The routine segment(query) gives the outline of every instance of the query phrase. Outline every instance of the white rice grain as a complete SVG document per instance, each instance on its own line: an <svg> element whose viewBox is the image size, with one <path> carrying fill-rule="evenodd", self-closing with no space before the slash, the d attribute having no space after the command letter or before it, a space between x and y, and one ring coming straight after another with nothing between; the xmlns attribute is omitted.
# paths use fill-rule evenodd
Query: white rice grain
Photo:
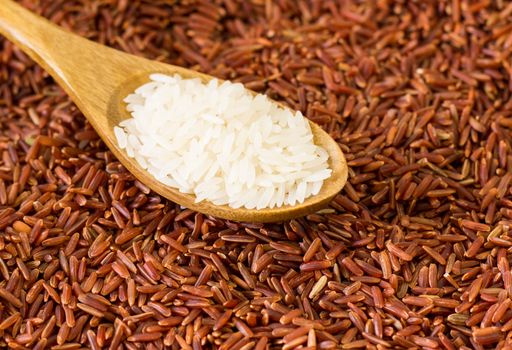
<svg viewBox="0 0 512 350"><path fill-rule="evenodd" d="M120 123L114 130L118 145L159 181L182 192L195 195L197 203L204 200L220 205L228 205L234 208L263 209L301 203L309 197L320 192L323 182L333 172L328 166L328 155L325 150L314 144L310 126L301 113L279 107L263 95L253 95L240 84L213 80L205 85L197 79L184 79L176 75L152 74L150 82L138 88L124 100L132 117Z"/></svg>

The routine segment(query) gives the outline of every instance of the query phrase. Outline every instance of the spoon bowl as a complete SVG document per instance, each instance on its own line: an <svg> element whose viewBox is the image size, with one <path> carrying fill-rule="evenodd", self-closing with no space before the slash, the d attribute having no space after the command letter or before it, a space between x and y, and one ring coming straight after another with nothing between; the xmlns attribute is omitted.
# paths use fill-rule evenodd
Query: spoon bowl
<svg viewBox="0 0 512 350"><path fill-rule="evenodd" d="M310 121L315 144L325 149L329 155L329 166L332 170L332 176L325 180L319 193L294 206L283 206L278 208L250 209L241 208L234 209L226 205L215 205L207 201L195 203L195 196L182 193L176 189L162 184L119 148L114 132L114 127L122 121L131 117L122 100L137 88L150 81L149 74L158 73L170 75L178 74L184 78L200 78L204 84L215 77L184 68L146 59L119 51L85 39L64 30L10 0L0 0L0 33L13 42L47 71L68 94L88 120L108 147L124 166L129 171L140 181L160 195L181 205L199 212L229 220L259 222L275 222L309 214L325 207L343 187L347 180L348 170L345 158L337 143L318 125Z"/></svg>

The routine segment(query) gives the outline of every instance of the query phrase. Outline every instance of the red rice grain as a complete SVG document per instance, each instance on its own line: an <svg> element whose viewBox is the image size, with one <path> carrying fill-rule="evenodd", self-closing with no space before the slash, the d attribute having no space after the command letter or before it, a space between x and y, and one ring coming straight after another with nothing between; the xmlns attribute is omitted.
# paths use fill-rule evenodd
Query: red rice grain
<svg viewBox="0 0 512 350"><path fill-rule="evenodd" d="M275 224L237 223L199 214L163 199L133 177L112 155L76 107L47 74L11 43L0 38L0 301L0 348L25 349L232 349L432 349L506 349L512 347L512 274L510 267L512 208L511 102L510 61L512 6L505 1L406 1L354 2L281 0L277 1L106 1L20 0L21 4L79 34L116 48L239 82L299 110L322 127L338 142L349 163L349 182L326 208L302 218Z"/></svg>

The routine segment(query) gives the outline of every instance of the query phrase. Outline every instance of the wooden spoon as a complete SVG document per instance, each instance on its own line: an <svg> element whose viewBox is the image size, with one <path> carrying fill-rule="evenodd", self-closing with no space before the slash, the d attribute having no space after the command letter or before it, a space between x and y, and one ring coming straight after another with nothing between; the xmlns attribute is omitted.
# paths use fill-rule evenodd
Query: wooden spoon
<svg viewBox="0 0 512 350"><path fill-rule="evenodd" d="M230 220L254 222L274 222L309 214L325 207L342 188L346 182L348 170L345 159L337 143L317 125L310 122L314 136L314 143L326 149L330 157L329 166L333 171L331 177L325 181L319 194L308 198L301 204L271 209L233 209L226 205L218 206L206 201L194 204L194 195L180 193L177 189L164 185L154 178L118 147L113 128L121 121L130 117L122 100L131 92L148 81L150 73L178 74L185 78L199 78L204 82L210 81L213 77L191 70L150 60L124 53L88 40L68 32L10 0L0 0L0 33L13 42L46 70L69 95L112 152L129 171L140 181L159 194L183 206L203 213Z"/></svg>

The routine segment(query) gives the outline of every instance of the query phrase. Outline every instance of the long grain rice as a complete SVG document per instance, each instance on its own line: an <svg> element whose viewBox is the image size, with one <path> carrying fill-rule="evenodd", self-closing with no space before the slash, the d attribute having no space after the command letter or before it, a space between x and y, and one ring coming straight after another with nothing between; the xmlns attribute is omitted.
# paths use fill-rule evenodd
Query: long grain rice
<svg viewBox="0 0 512 350"><path fill-rule="evenodd" d="M132 117L122 122L114 128L118 144L131 157L136 159L140 166L165 185L178 188L180 192L194 194L196 203L206 200L218 205L228 205L234 208L262 209L302 203L306 198L319 193L323 182L332 173L327 164L328 154L324 149L315 145L309 124L299 111L294 113L271 102L263 95L252 96L240 83L220 82L215 79L204 85L199 79L183 79L179 75L169 76L153 74L150 82L140 87L124 100Z"/></svg>

